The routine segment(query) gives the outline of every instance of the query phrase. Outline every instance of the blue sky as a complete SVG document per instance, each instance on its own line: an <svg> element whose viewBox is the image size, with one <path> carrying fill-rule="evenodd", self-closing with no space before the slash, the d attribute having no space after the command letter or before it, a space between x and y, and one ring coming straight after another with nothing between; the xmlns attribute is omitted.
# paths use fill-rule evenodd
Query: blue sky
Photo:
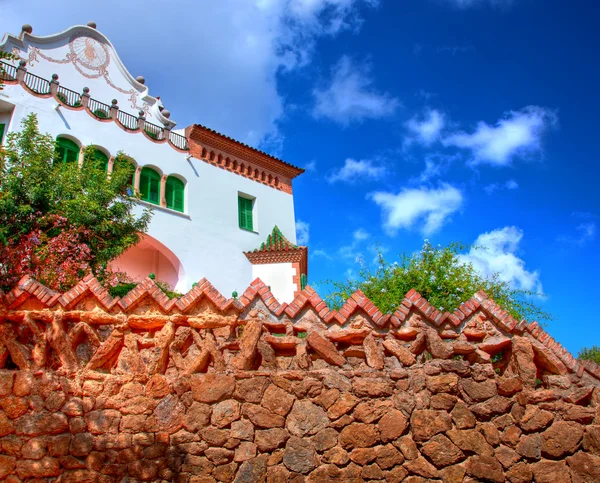
<svg viewBox="0 0 600 483"><path fill-rule="evenodd" d="M160 2L152 0L142 3L108 0L94 4L62 0L52 2L3 0L1 30L18 33L23 22L33 24L34 32L43 36L92 19L112 41L132 75L145 75L151 94L160 96L180 128L197 121L308 169L295 183L296 212L302 240L311 250L309 280L314 284L329 278L342 278L358 270L357 257L371 262L379 245L388 258L419 249L425 237L435 244L456 241L488 246L487 251L467 255L483 273L498 271L517 287L542 291L545 297L536 301L556 317L545 328L574 354L583 346L600 345L596 304L599 223L597 113L600 109L600 66L598 62L600 6L592 0L242 0Z"/></svg>

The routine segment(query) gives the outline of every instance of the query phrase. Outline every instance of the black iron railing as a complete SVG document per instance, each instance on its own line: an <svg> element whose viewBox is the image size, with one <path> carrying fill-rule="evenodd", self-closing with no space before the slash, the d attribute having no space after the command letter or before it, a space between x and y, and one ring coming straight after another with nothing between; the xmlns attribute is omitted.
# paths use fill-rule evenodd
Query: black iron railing
<svg viewBox="0 0 600 483"><path fill-rule="evenodd" d="M25 72L24 83L32 92L43 95L50 94L50 82L47 80L33 74L29 72Z"/></svg>
<svg viewBox="0 0 600 483"><path fill-rule="evenodd" d="M29 90L37 94L46 95L51 93L51 82L43 78L29 72L25 72L23 83ZM62 103L71 107L82 107L82 95L65 87L59 85L57 89L56 96ZM111 106L89 97L88 102L88 109L97 119L111 119ZM117 117L120 123L126 130L135 131L139 128L138 117L123 111L118 110ZM0 79L6 81L13 81L17 80L18 67L4 61L0 61ZM144 130L152 139L159 140L163 140L166 132L163 128L145 120L144 125ZM189 150L188 142L185 136L173 132L169 132L168 137L170 143L175 147L181 150Z"/></svg>
<svg viewBox="0 0 600 483"><path fill-rule="evenodd" d="M94 99L90 98L88 102L88 109L96 118L101 119L110 119L111 117L110 110L110 106L106 104L100 102Z"/></svg>
<svg viewBox="0 0 600 483"><path fill-rule="evenodd" d="M138 118L130 114L123 111L119 110L117 116L119 121L124 128L128 130L138 130Z"/></svg>
<svg viewBox="0 0 600 483"><path fill-rule="evenodd" d="M69 89L62 86L58 86L57 93L57 97L60 101L68 106L73 107L81 107L81 94Z"/></svg>
<svg viewBox="0 0 600 483"><path fill-rule="evenodd" d="M163 139L163 129L160 127L147 121L145 122L144 123L144 130L152 139L159 140Z"/></svg>
<svg viewBox="0 0 600 483"><path fill-rule="evenodd" d="M186 137L180 134L174 132L170 132L169 135L170 142L176 147L182 150L187 150L189 149L187 139Z"/></svg>
<svg viewBox="0 0 600 483"><path fill-rule="evenodd" d="M7 81L15 81L17 74L17 68L14 66L4 61L0 61L0 79Z"/></svg>

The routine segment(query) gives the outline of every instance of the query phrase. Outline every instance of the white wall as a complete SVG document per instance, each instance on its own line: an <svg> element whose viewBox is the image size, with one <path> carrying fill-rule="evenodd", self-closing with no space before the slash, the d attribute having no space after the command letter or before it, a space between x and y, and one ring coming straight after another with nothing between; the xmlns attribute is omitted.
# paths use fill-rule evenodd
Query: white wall
<svg viewBox="0 0 600 483"><path fill-rule="evenodd" d="M183 214L155 206L155 213L148 233L172 250L182 263L186 276L177 283L177 290L188 290L195 281L205 277L228 298L234 289L241 293L253 279L251 265L242 252L258 248L276 224L292 243L296 242L293 199L291 195L213 166L196 159L187 160L187 154L178 152L167 144L157 144L145 138L142 133L128 133L112 122L100 122L85 112L68 110L63 107L55 109L57 102L52 98L37 98L18 85L6 85L2 99L15 105L11 129L20 129L20 120L31 112L37 113L41 132L48 132L53 136L68 135L80 141L82 145L98 145L114 156L120 149L135 159L139 165L152 165L165 174L177 174L186 180L186 213ZM256 197L257 223L255 227L256 233L240 229L238 225L238 191Z"/></svg>
<svg viewBox="0 0 600 483"><path fill-rule="evenodd" d="M271 291L274 297L281 303L289 303L293 301L294 297L294 293L297 287L293 282L293 277L298 276L297 271L292 265L292 263L275 263L273 264L257 264L252 266L253 278L260 278L266 285L271 287Z"/></svg>

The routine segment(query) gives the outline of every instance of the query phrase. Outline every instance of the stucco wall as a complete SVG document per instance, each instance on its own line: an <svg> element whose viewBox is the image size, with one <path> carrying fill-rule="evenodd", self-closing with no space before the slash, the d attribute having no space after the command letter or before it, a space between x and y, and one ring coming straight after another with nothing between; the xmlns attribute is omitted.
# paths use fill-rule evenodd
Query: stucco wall
<svg viewBox="0 0 600 483"><path fill-rule="evenodd" d="M276 299L281 303L285 302L290 303L294 298L295 292L299 289L294 282L294 277L299 276L292 263L274 263L272 264L257 264L252 266L253 279L260 278L266 285L271 287L271 291Z"/></svg>
<svg viewBox="0 0 600 483"><path fill-rule="evenodd" d="M145 138L142 133L128 133L112 122L101 122L85 112L70 110L63 107L56 109L57 103L53 98L41 98L32 95L19 85L7 85L3 91L3 100L16 106L12 118L10 130L19 129L21 120L31 112L37 113L41 132L48 132L53 136L66 135L77 140L82 145L97 145L113 156L122 151L134 158L139 166L151 166L161 174L176 175L185 180L186 209L184 214L156 206L148 234L171 249L184 267L185 276L178 281L177 289L184 291L203 277L210 278L218 289L228 294L247 285L252 279L252 268L242 252L256 249L277 224L288 239L295 244L295 225L293 196L281 191L221 169L177 151L167 144L156 144ZM256 197L256 216L254 232L242 230L238 225L238 192ZM91 89L98 80L86 79Z"/></svg>

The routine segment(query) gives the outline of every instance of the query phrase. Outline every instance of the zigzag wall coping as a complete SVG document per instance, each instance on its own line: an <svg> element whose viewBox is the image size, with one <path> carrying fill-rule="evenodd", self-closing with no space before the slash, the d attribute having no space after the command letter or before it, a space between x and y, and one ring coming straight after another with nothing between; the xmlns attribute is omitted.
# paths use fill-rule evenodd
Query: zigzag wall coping
<svg viewBox="0 0 600 483"><path fill-rule="evenodd" d="M77 338L89 333L96 342L106 344L110 337L101 338L94 327L101 323L114 326L114 332L147 330L162 331L169 325L210 331L228 326L230 332L227 336L217 335L218 350L239 350L243 340L239 329L254 320L259 320L263 340L276 350L312 353L326 361L337 360L342 367L352 355L365 353L366 365L373 368L373 361L369 359L365 338L374 339L376 352L395 356L403 366L426 352L437 358L464 357L471 362L490 362L492 356L501 353L507 339L524 338L531 344L539 375L570 374L577 378L585 377L595 385L600 385L600 365L577 360L535 322L517 321L498 306L481 290L453 312L440 312L413 289L407 293L394 314L384 314L360 291L356 291L338 311L330 309L312 287L307 287L290 303L280 304L260 279L255 279L238 299L226 299L205 278L181 298L169 299L151 279L147 278L125 296L113 298L95 278L87 275L72 289L62 294L53 291L29 277L25 277L7 294L0 293L0 321L13 323L27 319L52 320L60 314L61 319L85 324L77 329ZM34 352L35 344L24 342L21 353ZM510 361L505 357L495 364L505 371ZM65 340L74 329L64 326ZM6 347L11 345L5 335L0 341ZM333 357L334 352L341 354L341 359ZM256 352L257 339L251 351Z"/></svg>

